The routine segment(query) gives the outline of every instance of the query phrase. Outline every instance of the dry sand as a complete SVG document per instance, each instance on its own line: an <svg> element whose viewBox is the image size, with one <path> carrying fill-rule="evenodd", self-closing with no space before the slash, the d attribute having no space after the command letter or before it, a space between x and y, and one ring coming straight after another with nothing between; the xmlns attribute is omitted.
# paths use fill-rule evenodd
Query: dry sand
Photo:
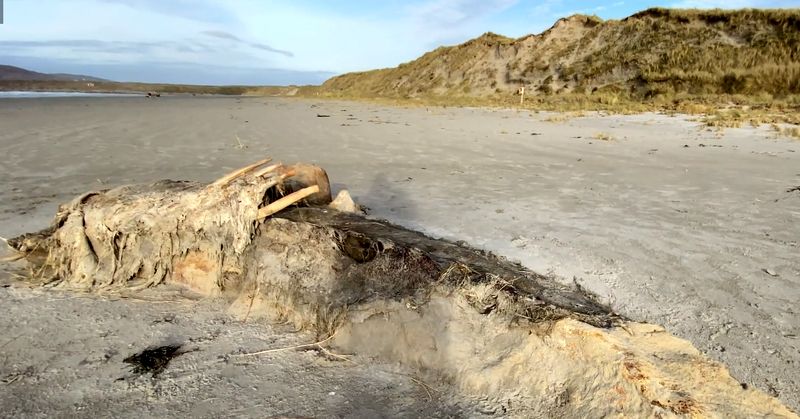
<svg viewBox="0 0 800 419"><path fill-rule="evenodd" d="M349 417L366 418L389 417L440 417L481 416L496 408L490 403L466 399L433 382L427 391L411 373L397 366L356 358L355 363L332 360L312 348L278 351L258 356L238 357L234 354L273 348L290 348L315 341L313 336L292 331L288 326L236 321L224 314L225 306L170 296L167 302L161 292L143 296L148 300L113 299L44 290L0 289L3 319L0 363L0 402L3 417L198 417L209 418L232 417ZM122 360L148 346L182 342L181 352L157 378L133 374Z"/></svg>
<svg viewBox="0 0 800 419"><path fill-rule="evenodd" d="M660 324L727 365L737 380L776 396L796 411L800 406L800 357L797 303L800 298L800 191L786 192L800 183L800 142L778 137L766 128L728 129L722 136L684 118L660 115L563 117L554 114L451 108L391 108L365 104L254 98L91 98L9 99L0 101L0 176L0 235L7 237L46 226L58 205L87 190L165 178L207 181L268 154L287 161L310 161L325 166L336 188L346 187L373 216L488 249L567 282L577 281L632 319ZM163 309L140 304L58 296L16 288L0 292L4 355L0 378L21 376L0 390L0 404L19 403L19 413L53 414L61 399L88 406L98 415L114 406L105 401L86 402L93 396L132 406L146 394L162 394L158 383L149 382L137 393L111 390L101 377L119 369L126 351L166 336L143 331ZM398 366L310 368L304 354L291 352L275 365L325 377L309 390L293 391L306 373L279 374L264 368L229 373L236 377L246 371L250 380L290 383L273 392L297 410L280 409L258 397L213 402L212 413L263 403L259 414L371 415L337 401L325 406L316 395L332 381L352 390L347 399L376 398L364 408L386 410L387 415L472 415L499 409L488 402L462 399L446 390L436 403L427 404L424 390L410 387L405 375L391 374L385 391L371 385L375 371ZM207 362L236 344L229 342L212 344L213 350L187 354L187 362L204 363L199 373L169 386L167 402L155 403L152 414L177 406L188 413L203 393L234 394L222 378L229 366ZM184 319L179 335L205 335L219 329L249 339L304 342L308 339L267 327L214 325L214 307L198 303ZM119 352L102 372L78 374L77 353L100 353L109 347ZM18 397L49 387L51 402L40 410ZM73 308L53 323L54 300ZM107 330L131 337L103 344ZM88 328L99 331L85 342L72 336ZM96 322L110 313L118 315L99 330ZM179 378L191 364L178 364L172 374ZM72 342L59 354L59 339ZM39 365L26 375L27 364ZM98 395L81 389L102 389Z"/></svg>

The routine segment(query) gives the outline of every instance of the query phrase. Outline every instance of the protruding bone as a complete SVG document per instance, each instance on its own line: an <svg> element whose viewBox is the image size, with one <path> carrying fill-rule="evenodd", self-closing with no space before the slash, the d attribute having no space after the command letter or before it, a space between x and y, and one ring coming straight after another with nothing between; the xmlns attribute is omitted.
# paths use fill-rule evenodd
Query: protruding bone
<svg viewBox="0 0 800 419"><path fill-rule="evenodd" d="M296 170L294 169L287 169L279 176L281 181L282 181L290 177L292 177L296 175Z"/></svg>
<svg viewBox="0 0 800 419"><path fill-rule="evenodd" d="M319 192L320 189L318 185L314 185L294 192L275 201L260 209L258 213L257 219L260 220L276 213L297 202L309 196Z"/></svg>
<svg viewBox="0 0 800 419"><path fill-rule="evenodd" d="M271 158L266 158L244 167L236 170L220 178L211 184L213 185L220 186L224 186L228 184L234 180L250 172L271 161Z"/></svg>
<svg viewBox="0 0 800 419"><path fill-rule="evenodd" d="M282 163L278 162L278 163L268 166L255 172L254 175L256 177L260 177L265 175L271 172L275 171L283 166Z"/></svg>

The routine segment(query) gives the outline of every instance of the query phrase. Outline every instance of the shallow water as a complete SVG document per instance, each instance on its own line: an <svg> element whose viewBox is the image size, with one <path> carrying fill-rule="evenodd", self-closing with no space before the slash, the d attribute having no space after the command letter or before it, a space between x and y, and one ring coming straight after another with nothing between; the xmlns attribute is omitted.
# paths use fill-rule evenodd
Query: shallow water
<svg viewBox="0 0 800 419"><path fill-rule="evenodd" d="M0 99L9 98L40 98L63 97L124 97L141 96L141 94L129 93L101 93L79 92L63 92L55 91L57 92L34 91L0 91Z"/></svg>

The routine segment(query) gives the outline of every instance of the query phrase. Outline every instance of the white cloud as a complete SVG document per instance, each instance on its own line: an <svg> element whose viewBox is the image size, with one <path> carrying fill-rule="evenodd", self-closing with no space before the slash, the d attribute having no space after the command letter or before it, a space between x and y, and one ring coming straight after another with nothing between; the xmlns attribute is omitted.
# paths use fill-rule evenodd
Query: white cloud
<svg viewBox="0 0 800 419"><path fill-rule="evenodd" d="M519 0L431 0L408 7L408 15L415 28L422 34L427 37L427 43L456 42L464 41L465 36L475 35L475 31L485 32L486 28L480 29L485 20L517 4Z"/></svg>
<svg viewBox="0 0 800 419"><path fill-rule="evenodd" d="M277 49L262 43L252 42L246 41L228 32L219 30L207 30L199 32L203 35L225 40L230 41L236 44L244 45L258 49L283 55L289 57L294 57L293 53L289 51Z"/></svg>
<svg viewBox="0 0 800 419"><path fill-rule="evenodd" d="M552 0L351 0L344 2L316 2L312 0L118 0L6 0L6 24L0 27L0 54L85 62L91 64L153 62L203 66L226 66L232 69L261 67L289 69L308 72L324 71L345 72L392 66L414 59L435 47L460 43L488 31L510 36L520 36L544 30L560 18L572 13L620 13L615 8L630 9L634 3L624 0L604 2ZM670 0L673 7L783 7L799 4L800 0Z"/></svg>
<svg viewBox="0 0 800 419"><path fill-rule="evenodd" d="M204 22L235 22L236 18L224 4L224 2L219 2L212 0L98 0L101 2L118 4L126 6L136 10L145 10L165 15Z"/></svg>
<svg viewBox="0 0 800 419"><path fill-rule="evenodd" d="M427 26L435 27L440 25L445 26L455 26L464 24L504 10L516 4L518 0L432 0L410 7L409 9L411 14L415 20Z"/></svg>
<svg viewBox="0 0 800 419"><path fill-rule="evenodd" d="M544 0L532 8L530 14L534 17L540 18L543 17L550 17L555 14L559 14L561 13L556 11L561 9L563 6L563 0Z"/></svg>
<svg viewBox="0 0 800 419"><path fill-rule="evenodd" d="M489 30L503 32L505 24L492 26L487 23L517 4L519 0L415 0L409 3L399 1L366 5L316 4L309 0L290 2L275 0L72 0L68 2L57 0L6 0L6 23L2 28L2 41L9 42L0 54L67 60L82 60L89 64L153 61L190 63L236 67L268 66L306 71L328 71L343 72L392 66L415 58L436 46L462 42Z"/></svg>

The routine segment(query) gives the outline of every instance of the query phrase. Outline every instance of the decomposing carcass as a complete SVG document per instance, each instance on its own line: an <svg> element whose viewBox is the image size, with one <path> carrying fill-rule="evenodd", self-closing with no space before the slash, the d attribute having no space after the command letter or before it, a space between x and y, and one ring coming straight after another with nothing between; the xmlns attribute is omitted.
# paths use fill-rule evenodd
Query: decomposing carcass
<svg viewBox="0 0 800 419"><path fill-rule="evenodd" d="M49 229L8 240L16 255L27 263L30 279L46 286L106 293L130 293L163 285L180 286L204 296L227 299L231 315L252 320L285 321L314 332L329 350L400 362L446 380L465 392L508 401L517 413L592 417L605 416L792 416L778 401L757 390L743 388L722 365L707 358L688 342L670 335L661 327L623 319L583 289L534 272L485 251L430 237L387 222L365 217L345 192L333 199L325 170L310 164L283 165L264 159L207 184L170 180L85 193L60 207Z"/></svg>

